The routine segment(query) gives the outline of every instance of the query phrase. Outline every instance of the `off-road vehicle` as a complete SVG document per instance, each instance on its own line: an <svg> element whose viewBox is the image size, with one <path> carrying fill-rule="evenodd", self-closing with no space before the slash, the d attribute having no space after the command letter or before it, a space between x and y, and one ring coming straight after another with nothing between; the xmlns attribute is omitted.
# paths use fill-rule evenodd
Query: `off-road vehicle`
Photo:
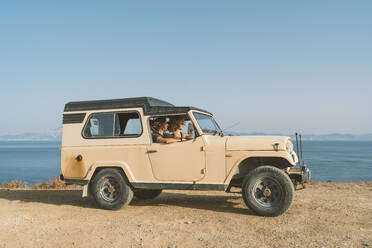
<svg viewBox="0 0 372 248"><path fill-rule="evenodd" d="M280 136L229 136L224 134L210 112L194 107L179 107L162 100L149 97L92 101L70 102L65 105L63 117L63 132L61 154L61 178L67 184L83 185L83 197L91 194L101 208L116 210L128 205L134 196L140 199L151 199L156 197L164 190L217 190L230 192L231 187L240 187L245 204L257 214L265 216L276 216L285 212L290 206L294 198L294 186L308 181L310 172L306 165L299 163L299 168L294 168L299 161L290 137ZM168 144L153 143L151 123L154 119L162 117L169 120L177 116L184 119L185 132L194 138L189 140Z"/></svg>

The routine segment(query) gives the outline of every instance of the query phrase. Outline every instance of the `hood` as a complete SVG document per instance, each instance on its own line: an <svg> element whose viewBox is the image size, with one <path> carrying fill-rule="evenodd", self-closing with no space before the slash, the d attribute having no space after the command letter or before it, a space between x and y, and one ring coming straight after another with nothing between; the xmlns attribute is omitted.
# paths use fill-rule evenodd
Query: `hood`
<svg viewBox="0 0 372 248"><path fill-rule="evenodd" d="M286 150L286 143L292 138L285 136L229 136L227 140L226 146L226 150L231 151L275 151L279 150L284 151Z"/></svg>

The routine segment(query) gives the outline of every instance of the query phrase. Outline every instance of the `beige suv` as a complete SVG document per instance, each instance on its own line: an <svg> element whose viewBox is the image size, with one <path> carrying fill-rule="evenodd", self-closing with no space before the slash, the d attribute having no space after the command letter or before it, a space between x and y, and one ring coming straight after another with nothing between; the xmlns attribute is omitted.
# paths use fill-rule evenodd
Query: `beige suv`
<svg viewBox="0 0 372 248"><path fill-rule="evenodd" d="M282 136L225 136L209 111L193 107L180 107L161 100L149 97L123 99L92 101L70 102L65 105L63 117L63 132L61 154L61 178L67 184L84 185L83 196L92 195L99 206L105 209L119 209L129 204L134 196L140 199L151 199L157 197L163 189L172 190L216 190L230 192L231 187L238 187L242 189L242 195L246 205L256 213L265 216L276 216L285 212L290 206L294 197L294 186L307 182L310 176L308 168L301 162L298 168L293 168L299 160L294 150L291 138ZM154 143L152 137L153 130L149 124L155 119L160 117L170 120L175 117L181 117L185 120L183 133L190 135L193 139L168 144Z"/></svg>

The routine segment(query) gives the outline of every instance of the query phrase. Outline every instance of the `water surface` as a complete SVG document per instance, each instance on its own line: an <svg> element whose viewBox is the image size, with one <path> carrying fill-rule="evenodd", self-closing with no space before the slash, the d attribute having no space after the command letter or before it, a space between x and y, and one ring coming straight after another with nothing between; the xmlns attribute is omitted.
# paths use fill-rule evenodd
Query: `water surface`
<svg viewBox="0 0 372 248"><path fill-rule="evenodd" d="M303 153L305 161L312 171L312 179L316 181L326 181L330 180L338 182L357 182L372 181L372 142L362 141L364 142L350 141L304 141L303 146ZM51 177L57 177L60 173L60 142L0 142L0 184L14 179L19 180L26 181L31 185L37 181L46 181Z"/></svg>

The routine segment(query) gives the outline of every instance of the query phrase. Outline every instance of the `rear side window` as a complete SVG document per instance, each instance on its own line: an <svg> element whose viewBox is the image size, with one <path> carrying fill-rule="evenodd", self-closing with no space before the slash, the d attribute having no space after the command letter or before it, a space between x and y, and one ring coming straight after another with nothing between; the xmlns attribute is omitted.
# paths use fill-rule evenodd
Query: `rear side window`
<svg viewBox="0 0 372 248"><path fill-rule="evenodd" d="M139 137L142 133L142 126L139 114L136 112L127 112L123 113L100 113L92 114L88 120L84 128L83 133L83 138L103 138L126 137Z"/></svg>
<svg viewBox="0 0 372 248"><path fill-rule="evenodd" d="M84 137L88 138L101 137L111 137L113 136L114 124L113 113L98 113L90 116L86 125L83 132Z"/></svg>
<svg viewBox="0 0 372 248"><path fill-rule="evenodd" d="M141 135L142 131L142 126L140 118L138 113L134 112L132 113L115 113L115 136L137 136Z"/></svg>

